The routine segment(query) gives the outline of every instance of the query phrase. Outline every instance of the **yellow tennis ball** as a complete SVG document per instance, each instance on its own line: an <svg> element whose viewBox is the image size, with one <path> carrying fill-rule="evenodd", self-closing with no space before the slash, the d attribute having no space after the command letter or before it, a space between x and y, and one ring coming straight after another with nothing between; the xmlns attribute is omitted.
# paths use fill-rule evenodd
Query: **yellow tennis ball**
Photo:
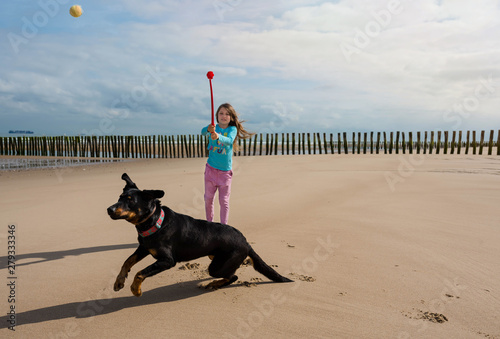
<svg viewBox="0 0 500 339"><path fill-rule="evenodd" d="M83 11L81 7L82 6L77 5L73 5L72 7L71 5L70 12L69 10L71 16L76 17L80 17L82 15Z"/></svg>

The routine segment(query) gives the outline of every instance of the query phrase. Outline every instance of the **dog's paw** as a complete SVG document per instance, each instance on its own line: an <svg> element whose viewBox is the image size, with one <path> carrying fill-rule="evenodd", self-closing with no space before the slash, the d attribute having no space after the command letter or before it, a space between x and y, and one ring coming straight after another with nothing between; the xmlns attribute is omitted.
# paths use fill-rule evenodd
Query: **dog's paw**
<svg viewBox="0 0 500 339"><path fill-rule="evenodd" d="M136 275L133 282L131 286L131 290L133 294L134 295L138 297L142 296L141 285L144 279L142 276L138 275Z"/></svg>
<svg viewBox="0 0 500 339"><path fill-rule="evenodd" d="M125 278L120 276L118 276L114 284L114 291L117 291L121 290L124 286Z"/></svg>
<svg viewBox="0 0 500 339"><path fill-rule="evenodd" d="M134 296L138 297L142 296L142 291L140 286L135 286L134 284L132 285L131 286L131 290Z"/></svg>

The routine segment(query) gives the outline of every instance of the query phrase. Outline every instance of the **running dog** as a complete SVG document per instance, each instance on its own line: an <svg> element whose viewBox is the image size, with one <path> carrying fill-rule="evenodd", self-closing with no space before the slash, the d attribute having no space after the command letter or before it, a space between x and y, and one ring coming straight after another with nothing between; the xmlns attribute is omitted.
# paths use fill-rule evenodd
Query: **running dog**
<svg viewBox="0 0 500 339"><path fill-rule="evenodd" d="M159 199L165 195L163 190L140 190L125 172L121 177L126 183L117 203L106 209L112 220L123 219L135 225L138 235L139 246L136 250L124 263L114 283L114 290L118 291L124 287L125 281L132 266L150 254L155 258L156 262L138 272L135 276L131 288L132 293L138 297L142 295L141 284L147 278L173 267L179 262L194 260L201 257L208 256L212 259L208 269L210 275L215 278L221 278L208 284L205 288L216 289L230 285L239 278L234 274L248 256L255 270L275 282L291 282L293 281L281 275L268 265L257 255L241 232L228 225L196 219L189 216L177 213L165 206L161 206Z"/></svg>

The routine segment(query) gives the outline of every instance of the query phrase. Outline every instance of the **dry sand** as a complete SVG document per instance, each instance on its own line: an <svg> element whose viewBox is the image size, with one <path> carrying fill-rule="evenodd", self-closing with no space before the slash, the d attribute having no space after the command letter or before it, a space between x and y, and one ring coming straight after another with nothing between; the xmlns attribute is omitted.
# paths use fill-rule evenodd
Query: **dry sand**
<svg viewBox="0 0 500 339"><path fill-rule="evenodd" d="M129 290L130 278L122 291L113 292L113 282L123 262L135 249L137 235L133 226L124 220L112 221L105 209L116 201L124 185L120 175L126 171L140 188L166 190L162 203L177 211L204 219L203 190L204 159L172 159L140 160L123 163L0 173L0 278L0 337L33 338L402 338L500 338L500 156L437 155L412 156L408 155L337 155L246 157L235 158L230 224L240 229L263 259L295 283L272 283L248 266L238 269L239 282L214 292L198 288L210 280L205 271L209 261L206 257L175 267L144 281L142 298L134 297ZM15 272L7 272L8 225L14 225L16 263ZM7 329L11 305L15 307L15 332ZM154 260L148 258L131 269L131 276ZM16 302L8 303L13 292Z"/></svg>

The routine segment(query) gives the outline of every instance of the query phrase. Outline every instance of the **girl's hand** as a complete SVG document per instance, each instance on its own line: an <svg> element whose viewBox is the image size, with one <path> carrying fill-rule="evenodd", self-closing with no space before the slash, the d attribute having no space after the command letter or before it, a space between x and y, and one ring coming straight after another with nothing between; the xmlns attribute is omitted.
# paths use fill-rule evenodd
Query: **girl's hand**
<svg viewBox="0 0 500 339"><path fill-rule="evenodd" d="M215 133L211 133L211 139L213 140L217 140L219 138L218 134L214 132Z"/></svg>
<svg viewBox="0 0 500 339"><path fill-rule="evenodd" d="M209 132L213 134L215 131L215 125L210 124L207 129L208 131Z"/></svg>

